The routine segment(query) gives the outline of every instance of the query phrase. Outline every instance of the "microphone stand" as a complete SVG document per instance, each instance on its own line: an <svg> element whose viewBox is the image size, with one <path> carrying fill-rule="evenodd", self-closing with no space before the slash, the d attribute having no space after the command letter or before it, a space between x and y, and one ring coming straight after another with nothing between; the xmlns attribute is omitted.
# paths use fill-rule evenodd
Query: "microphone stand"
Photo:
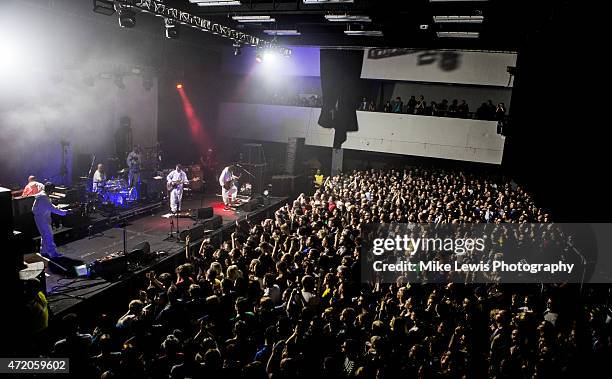
<svg viewBox="0 0 612 379"><path fill-rule="evenodd" d="M239 164L235 164L236 167L238 167L243 170L246 174L250 176L254 179L255 179L255 176L247 170L242 166Z"/></svg>

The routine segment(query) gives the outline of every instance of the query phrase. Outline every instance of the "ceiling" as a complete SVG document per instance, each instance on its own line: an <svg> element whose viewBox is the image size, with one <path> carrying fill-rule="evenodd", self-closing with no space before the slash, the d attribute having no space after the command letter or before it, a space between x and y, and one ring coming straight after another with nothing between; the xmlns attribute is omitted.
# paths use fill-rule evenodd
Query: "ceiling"
<svg viewBox="0 0 612 379"><path fill-rule="evenodd" d="M277 36L279 44L354 47L459 48L516 51L527 34L544 24L558 8L568 6L567 2L547 0L530 1L502 0L476 1L384 0L356 0L352 3L328 4L304 4L302 0L241 0L242 4L235 6L199 6L187 0L166 0L166 4L216 22L265 38L264 29L297 29L301 36ZM483 24L435 24L432 17L441 15L484 16ZM367 23L344 23L327 21L324 16L329 14L368 15L372 21ZM237 15L267 15L276 19L275 23L239 23L231 18ZM439 31L478 31L480 37L467 39L441 38L435 34ZM343 31L349 29L354 30L382 30L384 37L346 36ZM427 29L423 30L421 25L426 25Z"/></svg>

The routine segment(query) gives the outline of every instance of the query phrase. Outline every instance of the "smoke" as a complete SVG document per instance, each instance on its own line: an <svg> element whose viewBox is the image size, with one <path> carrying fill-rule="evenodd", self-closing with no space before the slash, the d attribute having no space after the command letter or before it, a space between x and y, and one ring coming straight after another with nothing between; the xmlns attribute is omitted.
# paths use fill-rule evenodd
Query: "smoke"
<svg viewBox="0 0 612 379"><path fill-rule="evenodd" d="M92 23L81 17L15 3L12 7L3 8L0 25L0 185L23 183L29 174L35 174L41 179L59 181L62 164L62 142L68 142L67 157L69 171L72 157L79 153L96 154L100 162L114 154L114 137L121 117L128 116L132 121L134 143L155 144L157 121L157 80L149 91L144 89L141 75L127 72L123 80L126 89L119 89L110 74L121 64L125 68L136 59L127 47L135 38L131 33L125 42L117 45L118 26ZM29 18L27 23L17 23L27 14Z"/></svg>

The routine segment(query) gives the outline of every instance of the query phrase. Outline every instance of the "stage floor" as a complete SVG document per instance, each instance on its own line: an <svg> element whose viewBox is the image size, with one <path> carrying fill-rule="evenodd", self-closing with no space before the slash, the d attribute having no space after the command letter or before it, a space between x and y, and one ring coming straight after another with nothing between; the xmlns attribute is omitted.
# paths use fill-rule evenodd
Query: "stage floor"
<svg viewBox="0 0 612 379"><path fill-rule="evenodd" d="M148 241L151 247L151 251L162 252L155 260L146 266L139 267L133 271L112 282L99 278L80 278L68 277L59 270L49 268L50 263L45 261L46 284L50 308L56 316L79 303L131 277L141 274L169 259L173 259L179 254L184 254L185 242L167 241L170 230L170 220L161 216L169 212L168 204L152 214L142 215L135 219L129 221L125 227L125 241L128 251L141 242ZM91 237L87 237L58 247L58 251L68 258L82 261L86 264L114 252L123 251L123 227L111 225L111 228ZM252 212L238 211L225 211L220 197L207 195L197 196L183 201L182 211L204 207L212 207L214 214L222 217L222 227L216 230L222 230L234 224L239 220L276 209L286 198L270 198L270 205L260 206ZM184 230L193 226L197 223L194 219L180 217L179 222L179 230ZM29 254L24 257L25 261L29 263L44 260L36 254ZM190 241L194 243L199 241Z"/></svg>

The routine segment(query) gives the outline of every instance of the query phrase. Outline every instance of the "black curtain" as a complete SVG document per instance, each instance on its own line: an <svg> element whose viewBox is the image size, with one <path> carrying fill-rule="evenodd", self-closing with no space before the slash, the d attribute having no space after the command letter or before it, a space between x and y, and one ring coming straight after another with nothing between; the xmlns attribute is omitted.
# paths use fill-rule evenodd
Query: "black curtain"
<svg viewBox="0 0 612 379"><path fill-rule="evenodd" d="M347 132L358 130L356 110L362 97L369 91L371 84L360 79L363 59L363 50L327 50L323 49L320 54L320 61L322 96L322 109L318 124L323 127L335 129L334 148L340 148L347 138Z"/></svg>
<svg viewBox="0 0 612 379"><path fill-rule="evenodd" d="M529 190L537 195L536 201L544 208L553 210L555 221L576 222L610 221L609 188L601 164L610 160L609 138L601 138L602 125L606 125L606 103L590 96L593 88L601 86L601 79L609 60L600 54L600 48L590 50L586 43L592 35L598 35L581 4L559 3L550 11L554 15L540 28L530 33L519 50L510 114L510 122L506 132L503 164L508 171L527 185ZM568 28L569 23L576 26Z"/></svg>

